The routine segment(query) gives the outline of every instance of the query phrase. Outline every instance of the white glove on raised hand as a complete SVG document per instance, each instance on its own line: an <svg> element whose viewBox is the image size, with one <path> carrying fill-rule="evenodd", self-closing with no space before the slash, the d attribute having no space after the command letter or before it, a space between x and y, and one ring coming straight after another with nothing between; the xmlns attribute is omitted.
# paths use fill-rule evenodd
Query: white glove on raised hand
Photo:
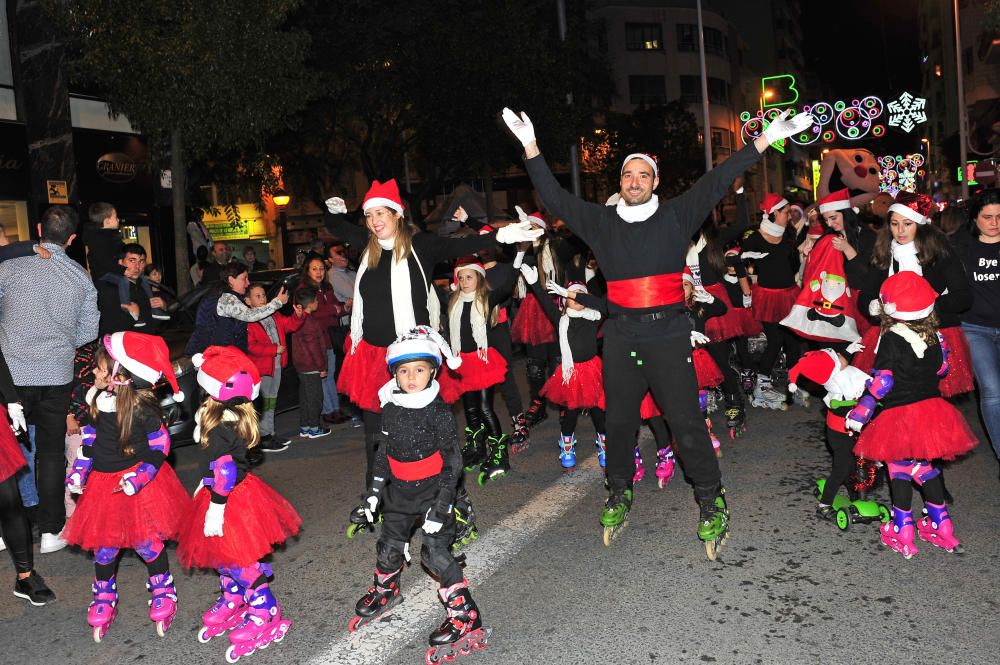
<svg viewBox="0 0 1000 665"><path fill-rule="evenodd" d="M517 252L515 258L513 262L513 266L515 270L519 270L523 264L523 260L526 254L526 252L522 250Z"/></svg>
<svg viewBox="0 0 1000 665"><path fill-rule="evenodd" d="M332 214L346 214L347 208L344 199L337 197L331 197L324 202L328 211Z"/></svg>
<svg viewBox="0 0 1000 665"><path fill-rule="evenodd" d="M509 108L505 107L502 112L502 117L507 126L510 130L521 143L525 147L536 140L534 129L532 124L526 113L522 112L518 115Z"/></svg>
<svg viewBox="0 0 1000 665"><path fill-rule="evenodd" d="M515 211L520 222L529 222L528 216L525 212L519 205L515 205Z"/></svg>
<svg viewBox="0 0 1000 665"><path fill-rule="evenodd" d="M207 537L222 537L224 533L223 529L226 504L222 504L210 502L204 519L203 535Z"/></svg>
<svg viewBox="0 0 1000 665"><path fill-rule="evenodd" d="M715 301L715 297L710 293L703 289L695 289L693 293L693 299L698 302L709 304L713 303Z"/></svg>
<svg viewBox="0 0 1000 665"><path fill-rule="evenodd" d="M469 217L468 213L464 209L463 207L459 206L452 215L452 219L456 220L463 223L467 221Z"/></svg>
<svg viewBox="0 0 1000 665"><path fill-rule="evenodd" d="M434 510L433 507L427 510L422 528L425 533L430 534L434 534L440 531L443 526L443 522L437 521L431 517Z"/></svg>
<svg viewBox="0 0 1000 665"><path fill-rule="evenodd" d="M374 495L369 495L364 502L364 514L369 523L374 524L376 511L379 503L379 498Z"/></svg>
<svg viewBox="0 0 1000 665"><path fill-rule="evenodd" d="M12 429L16 435L21 433L27 430L27 425L25 417L23 407L20 403L7 403L7 409L11 422Z"/></svg>
<svg viewBox="0 0 1000 665"><path fill-rule="evenodd" d="M548 293L564 298L568 298L569 294L568 289L567 289L553 281L550 280L547 284L547 289Z"/></svg>
<svg viewBox="0 0 1000 665"><path fill-rule="evenodd" d="M696 331L692 331L690 337L692 347L695 348L710 343L710 338L701 333Z"/></svg>
<svg viewBox="0 0 1000 665"><path fill-rule="evenodd" d="M743 307L747 309L752 308L752 294L744 294L742 297Z"/></svg>
<svg viewBox="0 0 1000 665"><path fill-rule="evenodd" d="M812 115L808 113L800 113L788 119L791 109L786 109L769 124L763 135L770 145L771 144L799 133L810 127L815 121Z"/></svg>
<svg viewBox="0 0 1000 665"><path fill-rule="evenodd" d="M865 345L861 343L860 339L851 343L846 349L847 353L853 354L861 352L865 350Z"/></svg>
<svg viewBox="0 0 1000 665"><path fill-rule="evenodd" d="M520 270L527 284L532 285L538 282L538 271L535 267L525 264L521 264Z"/></svg>
<svg viewBox="0 0 1000 665"><path fill-rule="evenodd" d="M496 241L503 244L515 244L521 242L533 241L543 235L544 230L527 221L509 224L499 229L496 233Z"/></svg>

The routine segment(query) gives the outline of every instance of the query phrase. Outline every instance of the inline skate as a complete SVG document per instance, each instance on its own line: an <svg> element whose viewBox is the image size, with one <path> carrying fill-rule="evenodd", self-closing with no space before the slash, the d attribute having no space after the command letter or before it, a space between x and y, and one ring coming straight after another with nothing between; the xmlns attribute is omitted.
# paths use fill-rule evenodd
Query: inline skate
<svg viewBox="0 0 1000 665"><path fill-rule="evenodd" d="M480 486L504 476L510 471L508 452L508 437L505 433L497 437L491 436L487 437L488 449L487 456L482 465L478 480Z"/></svg>
<svg viewBox="0 0 1000 665"><path fill-rule="evenodd" d="M785 411L788 407L784 395L774 389L769 376L762 375L758 375L756 384L754 388L751 403L753 407Z"/></svg>
<svg viewBox="0 0 1000 665"><path fill-rule="evenodd" d="M633 496L633 490L629 488L618 490L611 490L600 516L600 521L603 527L603 541L606 546L610 546L611 542L615 539L626 526Z"/></svg>
<svg viewBox="0 0 1000 665"><path fill-rule="evenodd" d="M633 485L643 479L646 473L643 464L640 447L637 443L634 447L635 470L633 477Z"/></svg>
<svg viewBox="0 0 1000 665"><path fill-rule="evenodd" d="M456 530L454 540L451 546L453 552L457 552L462 547L468 545L479 537L478 530L475 523L475 514L468 494L463 485L459 488L453 509L456 523Z"/></svg>
<svg viewBox="0 0 1000 665"><path fill-rule="evenodd" d="M96 643L100 643L117 617L117 607L118 597L115 579L113 576L109 581L95 580L92 586L93 599L88 608L88 624L93 628L93 638Z"/></svg>
<svg viewBox="0 0 1000 665"><path fill-rule="evenodd" d="M698 532L698 538L703 541L705 545L707 558L711 561L716 561L719 552L729 536L729 512L725 497L725 490L721 488L717 494L710 498L698 498L700 512Z"/></svg>
<svg viewBox="0 0 1000 665"><path fill-rule="evenodd" d="M468 582L464 579L450 587L439 589L438 593L447 610L447 617L440 627L429 636L430 647L425 656L425 663L433 665L442 661L452 661L461 655L468 655L473 649L480 650L486 648L492 628L483 626L479 610L468 589Z"/></svg>
<svg viewBox="0 0 1000 665"><path fill-rule="evenodd" d="M357 615L351 619L348 625L348 630L353 633L360 627L372 622L391 612L392 608L403 600L400 591L399 579L402 571L402 566L392 573L384 573L376 569L373 578L373 584L362 598L357 601L355 609Z"/></svg>
<svg viewBox="0 0 1000 665"><path fill-rule="evenodd" d="M176 613L177 599L176 591L172 577L169 572L153 576L148 579L147 588L152 594L149 604L149 618L155 624L158 637L164 637L169 628Z"/></svg>
<svg viewBox="0 0 1000 665"><path fill-rule="evenodd" d="M905 511L893 505L891 520L881 525L880 530L880 536L881 542L893 550L903 555L905 559L910 559L919 551L915 544L915 530L912 515L912 510Z"/></svg>
<svg viewBox="0 0 1000 665"><path fill-rule="evenodd" d="M283 640L291 624L290 620L282 619L279 605L270 590L269 584L265 583L251 591L243 621L240 625L229 633L230 646L225 655L228 663L236 663L241 657L252 654L255 650L267 648L271 642L279 642Z"/></svg>
<svg viewBox="0 0 1000 665"><path fill-rule="evenodd" d="M480 424L477 428L466 426L464 431L465 433L465 440L461 451L463 460L463 464L466 471L471 471L482 464L486 456L486 451L484 446L485 426Z"/></svg>
<svg viewBox="0 0 1000 665"><path fill-rule="evenodd" d="M668 446L657 451L657 463L655 473L658 480L658 485L662 490L670 481L674 473L675 460L672 448Z"/></svg>
<svg viewBox="0 0 1000 665"><path fill-rule="evenodd" d="M727 394L725 413L729 438L734 441L738 438L740 438L747 432L746 419L746 415L744 405L738 395L731 394Z"/></svg>
<svg viewBox="0 0 1000 665"><path fill-rule="evenodd" d="M247 607L244 597L244 590L235 580L227 575L220 575L220 588L221 594L213 606L206 611L202 616L203 627L199 630L197 638L200 643L206 643L214 637L223 634L241 624Z"/></svg>
<svg viewBox="0 0 1000 665"><path fill-rule="evenodd" d="M530 434L525 415L523 412L512 416L511 454L516 455L526 451L530 444L529 438Z"/></svg>
<svg viewBox="0 0 1000 665"><path fill-rule="evenodd" d="M559 444L560 450L559 460L561 465L564 470L569 471L573 469L576 465L576 450L575 452L576 442L575 433L568 435L561 435Z"/></svg>
<svg viewBox="0 0 1000 665"><path fill-rule="evenodd" d="M964 552L962 545L954 535L952 521L945 504L939 504L925 503L925 516L918 522L917 527L919 538L950 553L956 553L960 554Z"/></svg>
<svg viewBox="0 0 1000 665"><path fill-rule="evenodd" d="M350 523L347 530L347 534L348 538L352 539L358 535L368 531L374 532L375 528L375 524L368 521L365 511L365 504L363 503L355 507L351 512L349 516ZM380 512L376 517L376 523L380 523L382 519Z"/></svg>
<svg viewBox="0 0 1000 665"><path fill-rule="evenodd" d="M606 469L606 438L605 434L597 433L595 439L595 443L597 450L598 459L599 465L602 469Z"/></svg>

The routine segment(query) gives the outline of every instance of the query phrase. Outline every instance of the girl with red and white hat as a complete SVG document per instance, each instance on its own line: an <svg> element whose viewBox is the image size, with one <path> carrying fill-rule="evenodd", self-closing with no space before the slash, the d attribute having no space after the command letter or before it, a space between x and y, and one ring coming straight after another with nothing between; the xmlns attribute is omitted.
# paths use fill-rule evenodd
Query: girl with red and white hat
<svg viewBox="0 0 1000 665"><path fill-rule="evenodd" d="M255 364L236 347L211 346L191 359L199 369L197 381L208 395L196 415L195 439L200 446L202 479L187 515L178 544L178 559L188 568L213 568L219 572L221 596L203 615L199 640L204 642L231 629L227 657L230 662L284 636L291 622L281 617L281 610L269 586L268 579L273 573L270 566L261 562L276 546L299 531L302 520L287 500L249 471L246 452L260 443L258 417L252 402L259 395L261 380Z"/></svg>
<svg viewBox="0 0 1000 665"><path fill-rule="evenodd" d="M163 422L159 400L152 389L163 378L170 385L175 401L183 401L163 338L134 332L120 332L105 336L96 355L95 384L88 394L92 422L82 428L82 445L66 481L71 492L82 495L61 536L69 543L93 552L95 564L94 596L87 612L95 641L100 642L116 617L118 600L116 576L121 549L134 549L145 562L150 577L146 587L152 592L149 615L163 637L175 614L177 597L163 542L178 539L190 500L166 459L170 451L170 439Z"/></svg>
<svg viewBox="0 0 1000 665"><path fill-rule="evenodd" d="M440 304L431 286L432 267L443 261L470 254L498 243L507 244L531 240L542 234L541 229L531 230L528 223L515 223L499 229L495 234L478 235L461 238L444 238L428 233L419 233L404 220L402 200L395 179L381 183L374 180L362 203L364 227L348 222L346 204L339 196L327 200L326 226L333 235L354 245L364 247L355 283L349 339L345 346L346 355L338 382L338 391L346 394L364 413L367 466L365 487L370 486L375 449L379 432L378 415L381 409L377 391L390 379L384 360L387 347L401 334L420 324L440 328ZM366 523L362 504L352 511L353 523Z"/></svg>
<svg viewBox="0 0 1000 665"><path fill-rule="evenodd" d="M945 502L945 491L939 465L940 460L951 460L971 450L978 442L962 415L940 396L939 378L949 371L949 356L937 328L937 318L934 311L939 296L928 281L913 271L900 271L886 279L880 290L880 336L877 344L872 381L855 407L846 416L847 428L862 433L854 449L855 455L885 463L888 467L893 507L891 521L881 527L881 542L908 558L916 554L915 535L950 552L961 551ZM921 487L926 514L915 527L912 512L913 482Z"/></svg>
<svg viewBox="0 0 1000 665"><path fill-rule="evenodd" d="M852 266L848 276L862 283L861 290L873 297L880 292L881 286L888 277L903 271L910 271L922 276L939 295L934 304L940 330L950 351L950 371L941 380L941 393L946 398L974 390L974 384L968 343L960 326L960 314L972 306L972 290L968 277L960 260L942 231L931 223L935 203L926 195L900 192L890 207L887 223L880 230L869 263L856 269ZM872 367L876 331L871 330L861 339L866 349L854 357L853 364L866 371ZM870 305L870 313L877 315L878 302L875 298Z"/></svg>
<svg viewBox="0 0 1000 665"><path fill-rule="evenodd" d="M507 362L497 349L492 331L498 326L497 297L488 284L484 266L476 256L458 259L453 274L453 293L448 306L450 345L462 360L457 368L449 367L442 372L440 379L442 398L450 403L461 397L467 422L466 441L462 451L464 466L468 471L480 465L479 484L483 484L492 478L504 475L509 469L508 435L503 432L493 406L495 387L503 382L508 369Z"/></svg>

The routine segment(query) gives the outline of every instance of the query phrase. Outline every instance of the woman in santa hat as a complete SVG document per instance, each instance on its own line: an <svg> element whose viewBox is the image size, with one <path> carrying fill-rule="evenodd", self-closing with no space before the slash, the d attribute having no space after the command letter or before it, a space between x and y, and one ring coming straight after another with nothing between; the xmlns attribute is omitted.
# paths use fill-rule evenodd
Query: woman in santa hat
<svg viewBox="0 0 1000 665"><path fill-rule="evenodd" d="M760 322L767 340L767 346L759 361L752 402L752 406L783 410L787 408L785 395L774 388L771 378L771 372L780 352L784 349L786 366L790 367L799 360L801 340L789 329L778 323L789 314L800 292L795 280L800 264L796 229L789 224L789 202L777 194L767 193L761 204L762 217L759 228L745 238L742 245L742 259L752 259L757 280L752 289L752 305L754 317Z"/></svg>
<svg viewBox="0 0 1000 665"><path fill-rule="evenodd" d="M950 370L941 380L941 393L946 398L974 390L974 383L968 344L960 325L960 314L972 306L972 289L964 267L942 231L929 222L936 205L927 195L900 192L889 209L887 224L880 230L868 264L856 266L849 262L848 278L852 286L871 296L880 293L881 286L888 277L903 271L910 271L922 276L938 294L934 308L949 357ZM872 366L877 328L869 331L861 341L866 348L853 359L853 364L866 372ZM869 312L878 315L878 299L870 303Z"/></svg>
<svg viewBox="0 0 1000 665"><path fill-rule="evenodd" d="M298 533L302 520L287 500L249 471L246 452L260 444L258 417L252 402L259 395L261 380L255 364L236 347L211 346L191 359L199 369L197 381L208 395L196 415L195 439L200 447L202 480L189 509L178 543L178 558L187 568L213 568L219 573L221 594L216 603L203 614L199 640L204 642L229 630L230 647L226 655L229 663L283 638L292 622L282 618L281 610L269 586L273 573L270 566L261 562L279 544Z"/></svg>
<svg viewBox="0 0 1000 665"><path fill-rule="evenodd" d="M362 203L365 227L348 222L346 204L339 196L327 200L326 226L333 235L359 247L364 247L355 284L349 338L345 347L346 355L338 382L338 390L364 411L367 465L365 488L370 485L378 432L378 415L381 409L377 390L390 379L384 360L387 348L399 335L420 324L440 328L440 304L431 286L432 268L440 262L476 252L499 242L506 244L532 240L542 234L540 229L531 230L528 223L515 223L499 229L495 234L478 235L461 238L444 238L430 233L419 233L403 217L403 206L396 181L392 179L383 183L374 180ZM364 506L359 504L351 513L352 526L363 527L369 524L364 515Z"/></svg>
<svg viewBox="0 0 1000 665"><path fill-rule="evenodd" d="M965 454L978 443L963 417L952 405L941 398L938 378L949 372L949 360L937 328L936 303L940 296L928 281L913 271L898 271L884 281L880 290L880 332L871 379L857 405L846 416L847 429L862 432L854 450L856 455L885 463L888 468L893 506L891 521L881 526L881 540L887 546L909 558L917 554L914 535L949 552L961 552L961 546L954 533L947 507L939 463ZM913 482L921 487L926 514L915 527L912 512Z"/></svg>
<svg viewBox="0 0 1000 665"><path fill-rule="evenodd" d="M168 629L176 611L177 596L163 542L178 539L190 500L166 459L170 451L170 440L153 386L163 377L173 390L174 401L182 401L166 344L161 337L132 332L120 332L105 336L96 356L95 383L88 395L93 423L82 427L82 445L66 481L71 492L82 495L61 536L69 543L94 553L95 568L94 595L87 614L95 642L100 642L116 618L118 597L116 583L117 567L121 549L134 549L146 564L149 576L147 587L152 593L149 614L161 638Z"/></svg>

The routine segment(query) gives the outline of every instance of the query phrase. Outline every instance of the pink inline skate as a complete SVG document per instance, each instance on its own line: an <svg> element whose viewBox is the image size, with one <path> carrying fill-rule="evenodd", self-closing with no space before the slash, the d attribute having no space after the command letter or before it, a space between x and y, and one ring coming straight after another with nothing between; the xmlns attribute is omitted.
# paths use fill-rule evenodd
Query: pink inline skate
<svg viewBox="0 0 1000 665"><path fill-rule="evenodd" d="M223 634L239 625L243 620L247 606L244 599L242 588L230 577L226 575L220 575L220 584L221 594L213 606L206 611L202 616L203 627L199 630L197 637L199 642L206 643L215 637Z"/></svg>
<svg viewBox="0 0 1000 665"><path fill-rule="evenodd" d="M954 535L952 522L945 504L938 504L926 503L925 508L927 514L918 522L917 527L919 538L950 553L963 553L962 545Z"/></svg>
<svg viewBox="0 0 1000 665"><path fill-rule="evenodd" d="M242 624L229 633L230 646L225 653L228 664L236 663L241 657L252 654L255 650L265 648L272 642L280 642L285 636L291 624L290 620L282 619L279 605L270 590L268 584L264 584L252 590Z"/></svg>
<svg viewBox="0 0 1000 665"><path fill-rule="evenodd" d="M880 526L880 537L883 544L900 553L908 560L918 553L918 549L914 543L915 531L912 515L912 511L904 511L893 505L892 512L892 519Z"/></svg>
<svg viewBox="0 0 1000 665"><path fill-rule="evenodd" d="M106 581L95 580L92 587L94 597L88 609L88 624L93 628L93 638L95 642L100 643L117 616L117 608L118 596L115 578Z"/></svg>
<svg viewBox="0 0 1000 665"><path fill-rule="evenodd" d="M657 464L655 470L655 474L658 480L658 485L662 490L670 481L674 473L675 460L672 448L668 446L657 451Z"/></svg>
<svg viewBox="0 0 1000 665"><path fill-rule="evenodd" d="M645 476L646 471L645 471L639 445L638 444L634 446L635 469L633 479L633 484L634 484L642 480Z"/></svg>
<svg viewBox="0 0 1000 665"><path fill-rule="evenodd" d="M177 598L172 576L168 572L150 577L147 583L147 588L152 594L149 604L149 618L155 623L158 636L163 638L169 629L176 612Z"/></svg>

